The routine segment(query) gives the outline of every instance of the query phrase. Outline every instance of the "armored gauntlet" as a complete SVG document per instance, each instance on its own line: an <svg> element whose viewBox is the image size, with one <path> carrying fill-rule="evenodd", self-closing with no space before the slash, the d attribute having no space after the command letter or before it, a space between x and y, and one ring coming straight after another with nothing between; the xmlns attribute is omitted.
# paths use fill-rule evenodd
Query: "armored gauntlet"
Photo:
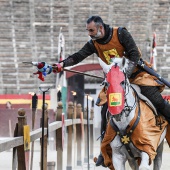
<svg viewBox="0 0 170 170"><path fill-rule="evenodd" d="M126 71L127 76L129 79L132 74L136 66L136 63L132 61L129 61L128 65L128 69L127 67Z"/></svg>

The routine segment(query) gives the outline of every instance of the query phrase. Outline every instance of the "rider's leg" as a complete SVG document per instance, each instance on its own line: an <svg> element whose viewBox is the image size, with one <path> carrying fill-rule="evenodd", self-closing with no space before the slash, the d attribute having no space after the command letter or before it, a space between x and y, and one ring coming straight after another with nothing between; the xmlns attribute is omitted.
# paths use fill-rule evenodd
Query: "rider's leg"
<svg viewBox="0 0 170 170"><path fill-rule="evenodd" d="M104 137L104 133L106 130L107 122L106 115L107 109L108 107L106 102L102 107L101 114L101 139L100 137L101 143ZM96 166L100 166L100 165L104 166L104 159L102 155L102 153L100 153L97 159Z"/></svg>
<svg viewBox="0 0 170 170"><path fill-rule="evenodd" d="M158 111L159 112L164 116L166 120L170 123L170 104L164 99L163 98L159 91L159 88L155 86L140 86L141 92L141 93L149 99L153 104Z"/></svg>
<svg viewBox="0 0 170 170"><path fill-rule="evenodd" d="M106 130L107 122L106 113L107 115L108 104L106 103L102 106L101 113L101 132L100 130L101 134L102 137L103 132L107 131Z"/></svg>

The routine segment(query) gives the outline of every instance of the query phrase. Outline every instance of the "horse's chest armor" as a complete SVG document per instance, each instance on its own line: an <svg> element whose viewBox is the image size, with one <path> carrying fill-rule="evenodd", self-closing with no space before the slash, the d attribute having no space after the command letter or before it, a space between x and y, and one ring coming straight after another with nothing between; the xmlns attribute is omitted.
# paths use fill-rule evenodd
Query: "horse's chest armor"
<svg viewBox="0 0 170 170"><path fill-rule="evenodd" d="M133 125L129 131L127 133L126 129L124 130L119 130L119 129L114 122L113 119L110 119L110 123L112 127L116 132L117 134L115 142L113 142L113 146L114 144L116 148L117 147L120 145L120 146L123 145L127 148L126 149L131 157L134 158L134 154L132 152L132 145L133 145L131 141L130 137L137 125L140 119L140 109L138 109L138 115ZM118 139L119 137L119 141ZM117 142L118 141L120 142Z"/></svg>
<svg viewBox="0 0 170 170"><path fill-rule="evenodd" d="M127 138L125 135L122 139L119 135L116 135L116 136L112 142L112 147L118 149L118 150L125 144L123 143L127 144L130 144L130 138Z"/></svg>
<svg viewBox="0 0 170 170"><path fill-rule="evenodd" d="M139 157L139 152L130 140L129 141L126 137L122 139L124 140L124 142L123 144L122 140L118 134L111 143L111 147L114 148L113 152L115 153L119 153L120 155L120 152L123 156L125 153L125 149L129 155L126 155L131 157L133 158L134 157ZM128 150L127 148L124 144L125 143L129 145L129 146ZM130 152L132 153L129 153Z"/></svg>
<svg viewBox="0 0 170 170"><path fill-rule="evenodd" d="M134 158L135 156L133 153L134 147L132 141L131 143L130 135L129 133L119 132L117 132L117 134L112 143L112 147L116 148L117 151L117 149L120 150L117 148L121 148L123 146L125 147L127 151L130 156L130 157Z"/></svg>
<svg viewBox="0 0 170 170"><path fill-rule="evenodd" d="M128 144L130 141L130 137L127 135L123 135L121 138L121 142L124 144Z"/></svg>

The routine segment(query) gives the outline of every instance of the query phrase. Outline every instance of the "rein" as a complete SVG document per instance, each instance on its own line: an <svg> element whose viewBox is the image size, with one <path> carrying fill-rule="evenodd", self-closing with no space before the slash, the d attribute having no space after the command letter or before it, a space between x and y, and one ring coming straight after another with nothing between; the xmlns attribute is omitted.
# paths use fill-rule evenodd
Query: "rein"
<svg viewBox="0 0 170 170"><path fill-rule="evenodd" d="M138 114L136 119L134 123L128 133L127 130L129 128L129 124L127 127L125 131L120 131L116 124L114 123L113 119L110 119L110 124L115 131L116 131L117 135L119 135L121 140L122 144L124 144L129 154L133 159L134 157L134 156L130 148L130 144L131 140L130 139L131 135L139 122L140 118L141 111L140 108L139 97L135 89L131 86L131 87L133 90L135 94L135 102L133 106L129 109L129 107L127 107L129 110L129 112L127 116L129 115L131 111L135 108L136 104L136 100L137 100L138 106ZM126 108L122 111L125 111L126 110L127 112ZM129 93L125 94L126 95Z"/></svg>
<svg viewBox="0 0 170 170"><path fill-rule="evenodd" d="M128 91L125 95L125 101L126 105L122 111L121 115L123 113L125 113L126 117L129 116L129 115L134 108L135 108L137 101L136 101L138 96L136 91L130 84L131 89L132 88L136 95L135 94L136 98L135 96L135 101L133 105L134 106L128 106L126 96L127 96L129 92L129 87L128 90ZM126 92L126 88L127 86L130 87L127 85L126 87L126 84L128 84L127 81L125 81L125 90ZM127 113L128 110L128 115Z"/></svg>

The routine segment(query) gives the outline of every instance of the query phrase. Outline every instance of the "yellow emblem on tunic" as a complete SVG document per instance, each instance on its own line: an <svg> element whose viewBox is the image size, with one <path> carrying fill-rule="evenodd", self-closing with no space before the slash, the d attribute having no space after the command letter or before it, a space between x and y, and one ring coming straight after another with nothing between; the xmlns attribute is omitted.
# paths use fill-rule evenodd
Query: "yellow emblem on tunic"
<svg viewBox="0 0 170 170"><path fill-rule="evenodd" d="M116 49L115 48L107 51L104 51L103 54L104 55L106 60L108 64L109 64L113 63L111 62L111 58L119 58L120 57Z"/></svg>
<svg viewBox="0 0 170 170"><path fill-rule="evenodd" d="M121 106L122 104L122 94L120 93L110 93L109 96L109 106Z"/></svg>

